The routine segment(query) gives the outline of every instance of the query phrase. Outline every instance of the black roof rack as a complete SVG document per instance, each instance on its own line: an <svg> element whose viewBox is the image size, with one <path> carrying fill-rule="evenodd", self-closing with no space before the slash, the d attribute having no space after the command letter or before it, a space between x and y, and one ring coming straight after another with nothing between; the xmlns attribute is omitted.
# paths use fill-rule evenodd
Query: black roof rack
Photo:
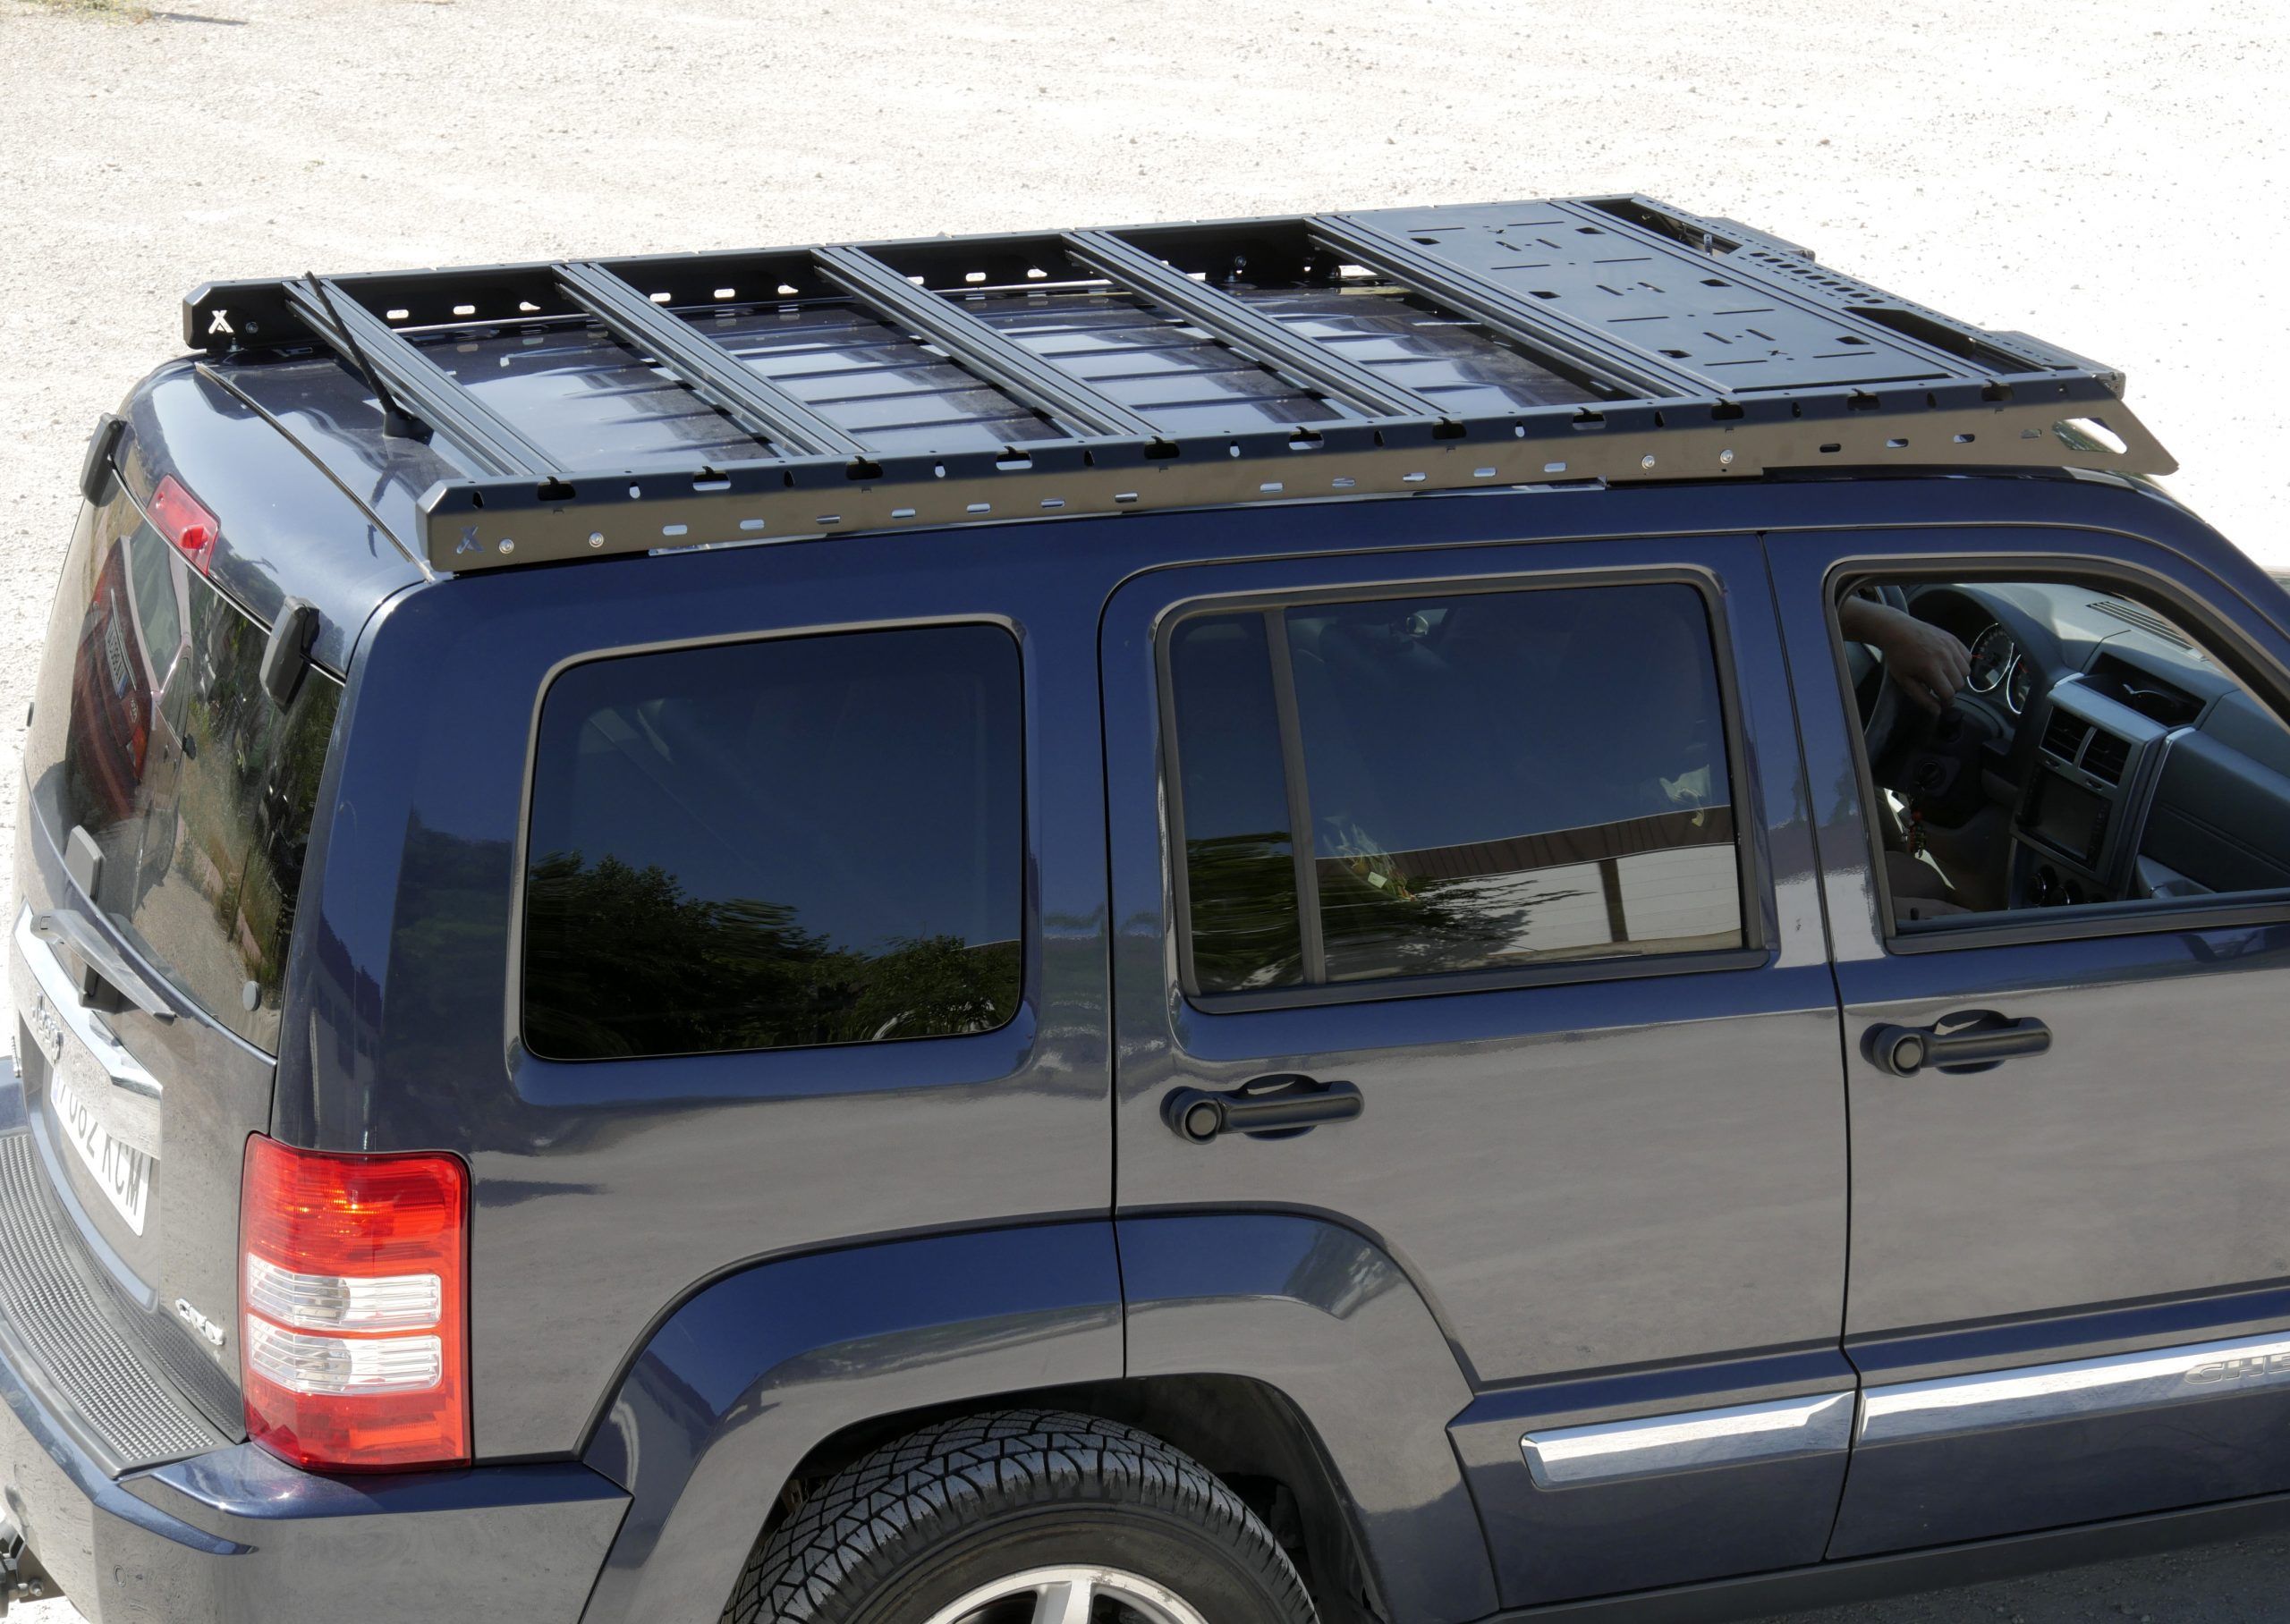
<svg viewBox="0 0 2290 1624"><path fill-rule="evenodd" d="M335 352L375 390L377 433L422 435L468 476L435 486L420 500L419 544L438 571L459 571L605 554L914 526L1514 485L1746 477L1779 469L1972 468L2168 474L2175 462L2123 403L2121 375L2019 334L1982 331L1819 266L1807 251L1745 227L1630 196L1076 231L207 284L185 300L186 338L234 365L318 347ZM689 408L648 418L639 407L666 391Z"/></svg>

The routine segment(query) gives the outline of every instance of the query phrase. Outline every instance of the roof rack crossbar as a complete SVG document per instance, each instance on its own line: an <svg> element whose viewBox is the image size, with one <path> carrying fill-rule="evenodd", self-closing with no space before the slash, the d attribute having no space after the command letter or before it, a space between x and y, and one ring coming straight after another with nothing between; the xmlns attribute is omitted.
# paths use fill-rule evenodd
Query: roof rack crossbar
<svg viewBox="0 0 2290 1624"><path fill-rule="evenodd" d="M946 350L961 365L1033 409L1047 413L1068 428L1098 435L1159 438L1160 432L1153 422L1049 365L946 298L920 288L879 259L849 246L814 248L811 258L827 279L868 308Z"/></svg>
<svg viewBox="0 0 2290 1624"><path fill-rule="evenodd" d="M386 412L394 407L443 434L478 465L478 473L489 476L549 475L554 472L552 458L335 282L315 278L283 285L287 304L310 331L361 374L375 373L386 382Z"/></svg>
<svg viewBox="0 0 2290 1624"><path fill-rule="evenodd" d="M643 353L744 431L778 450L806 454L864 455L866 447L798 399L768 382L699 327L667 311L610 270L591 261L555 266L558 285L566 299L600 323L624 344Z"/></svg>
<svg viewBox="0 0 2290 1624"><path fill-rule="evenodd" d="M1108 232L1088 230L1064 233L1060 241L1069 258L1142 299L1160 306L1308 385L1328 391L1376 416L1444 418L1449 414L1435 402L1389 381L1332 349L1301 340L1279 324L1207 283L1197 280Z"/></svg>
<svg viewBox="0 0 2290 1624"><path fill-rule="evenodd" d="M1435 301L1539 355L1554 355L1582 371L1590 382L1634 398L1699 398L1708 388L1693 379L1650 365L1643 357L1627 353L1558 314L1534 309L1507 291L1461 268L1435 262L1385 233L1341 216L1317 216L1306 222L1312 239L1334 253Z"/></svg>

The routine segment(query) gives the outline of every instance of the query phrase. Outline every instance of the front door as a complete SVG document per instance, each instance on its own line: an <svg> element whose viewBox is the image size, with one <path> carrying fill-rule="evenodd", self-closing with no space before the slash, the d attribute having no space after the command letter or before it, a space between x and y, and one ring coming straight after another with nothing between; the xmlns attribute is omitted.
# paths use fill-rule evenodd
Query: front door
<svg viewBox="0 0 2290 1624"><path fill-rule="evenodd" d="M2290 1489L2290 811L2282 598L2252 570L2238 588L2175 552L2121 535L1983 529L1776 536L1769 543L1817 803L1845 1029L1853 1141L1853 1238L1846 1345L1866 1387L1833 1555L1848 1557ZM1970 682L1937 716L1887 691L1881 662L1844 643L1838 605L1850 602L1864 628L1900 614L1970 651Z"/></svg>
<svg viewBox="0 0 2290 1624"><path fill-rule="evenodd" d="M1740 536L1546 544L1175 567L1132 580L1108 604L1103 652L1117 963L1117 1202L1125 1237L1143 1237L1159 1214L1291 1214L1370 1241L1426 1304L1462 1367L1457 1400L1384 1380L1342 1424L1392 1450L1462 1452L1510 1606L1819 1560L1843 1476L1853 1376L1839 1353L1847 1171L1836 1011L1819 910L1786 681L1759 544ZM1226 1277L1217 1224L1191 1216L1184 1232L1203 1280Z"/></svg>

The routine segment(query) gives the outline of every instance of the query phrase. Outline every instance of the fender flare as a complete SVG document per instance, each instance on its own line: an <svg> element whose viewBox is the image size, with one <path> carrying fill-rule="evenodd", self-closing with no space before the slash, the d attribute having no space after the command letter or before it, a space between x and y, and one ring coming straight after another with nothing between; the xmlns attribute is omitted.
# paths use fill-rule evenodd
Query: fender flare
<svg viewBox="0 0 2290 1624"><path fill-rule="evenodd" d="M1226 1374L1257 1380L1282 1392L1302 1415L1326 1456L1390 1616L1417 1624L1456 1624L1497 1611L1499 1603L1481 1524L1446 1429L1474 1395L1446 1334L1405 1271L1383 1249L1356 1231L1320 1217L1270 1211L1124 1216L1116 1224L1125 1292L1128 1376Z"/></svg>
<svg viewBox="0 0 2290 1624"><path fill-rule="evenodd" d="M780 1490L812 1448L844 1426L886 1414L1004 1391L1119 1377L1122 1366L1121 1289L1111 1222L1101 1221L947 1234L792 1256L755 1265L705 1286L658 1327L624 1377L582 1459L630 1493L631 1503L582 1616L583 1624L715 1624Z"/></svg>
<svg viewBox="0 0 2290 1624"><path fill-rule="evenodd" d="M1497 1610L1496 1589L1478 1517L1446 1429L1472 1395L1446 1338L1405 1273L1370 1240L1325 1219L1280 1213L1175 1214L972 1231L873 1244L770 1260L715 1281L682 1305L654 1332L622 1381L582 1459L629 1492L631 1502L583 1615L583 1624L715 1623L781 1488L810 1451L839 1430L884 1415L1062 1385L1157 1375L1224 1374L1258 1382L1286 1397L1313 1433L1393 1615L1424 1624L1461 1624Z"/></svg>

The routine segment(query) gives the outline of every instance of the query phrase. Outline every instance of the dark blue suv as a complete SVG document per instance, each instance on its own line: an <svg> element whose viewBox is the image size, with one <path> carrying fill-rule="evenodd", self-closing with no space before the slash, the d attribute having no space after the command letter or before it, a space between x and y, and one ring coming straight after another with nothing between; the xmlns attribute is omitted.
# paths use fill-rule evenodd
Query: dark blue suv
<svg viewBox="0 0 2290 1624"><path fill-rule="evenodd" d="M206 286L185 304L190 344L98 428L30 717L8 934L16 1079L0 1093L0 1545L20 1594L52 1582L98 1622L336 1619L560 1624L1463 1624L1500 1615L1728 1617L2269 1524L2290 1501L2290 596L2150 481L2172 467L2102 367L1902 301L1755 231L1630 197Z"/></svg>

